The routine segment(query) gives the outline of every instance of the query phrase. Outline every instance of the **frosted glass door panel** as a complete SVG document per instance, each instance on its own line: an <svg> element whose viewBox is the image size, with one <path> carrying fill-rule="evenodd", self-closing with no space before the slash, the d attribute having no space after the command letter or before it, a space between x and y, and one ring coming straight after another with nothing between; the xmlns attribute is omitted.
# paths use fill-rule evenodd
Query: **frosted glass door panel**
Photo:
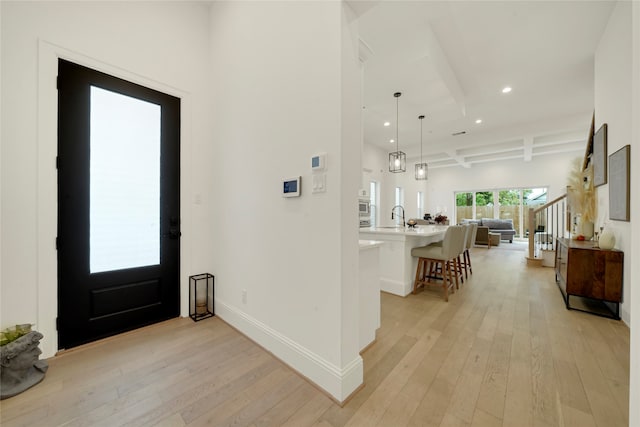
<svg viewBox="0 0 640 427"><path fill-rule="evenodd" d="M160 264L160 161L161 109L158 105L91 86L90 109L90 272L94 273Z"/></svg>

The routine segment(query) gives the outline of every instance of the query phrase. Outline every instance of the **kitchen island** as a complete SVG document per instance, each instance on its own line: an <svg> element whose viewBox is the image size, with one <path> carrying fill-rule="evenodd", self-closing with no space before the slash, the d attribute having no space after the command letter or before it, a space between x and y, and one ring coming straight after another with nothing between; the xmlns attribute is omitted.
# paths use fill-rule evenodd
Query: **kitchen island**
<svg viewBox="0 0 640 427"><path fill-rule="evenodd" d="M373 227L360 229L359 238L363 240L373 240L386 242L380 246L380 261L379 268L380 290L404 297L412 291L418 259L411 256L411 250L415 247L424 246L443 239L447 226L433 225L422 225L415 228L395 227Z"/></svg>
<svg viewBox="0 0 640 427"><path fill-rule="evenodd" d="M359 240L360 251L359 262L359 349L362 351L373 343L376 337L376 331L380 326L380 298L379 275L379 251L384 242L377 240Z"/></svg>

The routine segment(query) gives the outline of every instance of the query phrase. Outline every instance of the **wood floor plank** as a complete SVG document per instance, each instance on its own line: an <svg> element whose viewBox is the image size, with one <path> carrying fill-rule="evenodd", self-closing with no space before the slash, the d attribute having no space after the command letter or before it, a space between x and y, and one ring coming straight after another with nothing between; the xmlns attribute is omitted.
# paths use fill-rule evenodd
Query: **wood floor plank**
<svg viewBox="0 0 640 427"><path fill-rule="evenodd" d="M562 413L563 423L564 427L598 427L592 415L590 414L566 405L562 405Z"/></svg>
<svg viewBox="0 0 640 427"><path fill-rule="evenodd" d="M550 342L547 331L547 327L544 315L544 311L538 299L534 299L530 304L531 350L531 364L533 408L533 413L534 419L542 421L551 426L557 426L559 423L558 415L559 411L557 396L556 374L555 373L553 359L550 348Z"/></svg>
<svg viewBox="0 0 640 427"><path fill-rule="evenodd" d="M590 404L591 412L598 426L624 426L628 425L628 408L619 406L620 403L625 404L612 395L608 382L602 373L600 368L582 334L579 333L574 335L572 341L576 362L585 391Z"/></svg>
<svg viewBox="0 0 640 427"><path fill-rule="evenodd" d="M514 332L512 343L504 414L502 423L506 426L517 425L522 427L533 426L533 399L532 395L531 350L529 331L517 328Z"/></svg>
<svg viewBox="0 0 640 427"><path fill-rule="evenodd" d="M554 360L554 364L556 380L558 391L563 407L567 406L584 413L590 413L590 405L583 386L577 366L573 361L569 362L562 360Z"/></svg>
<svg viewBox="0 0 640 427"><path fill-rule="evenodd" d="M240 393L245 399L247 403L238 407L236 411L231 411L227 408L218 407L210 411L209 414L199 418L196 422L188 424L195 426L207 425L224 426L247 426L257 418L263 414L270 408L274 406L290 393L294 384L300 379L294 373L287 369L278 369L248 387Z"/></svg>
<svg viewBox="0 0 640 427"><path fill-rule="evenodd" d="M453 393L454 387L450 382L442 378L436 377L432 382L427 392L407 424L409 426L439 426L445 415L447 406Z"/></svg>
<svg viewBox="0 0 640 427"><path fill-rule="evenodd" d="M196 404L205 396L209 396L216 393L222 393L223 388L229 388L232 382L239 379L243 379L246 374L254 371L271 359L265 353L254 347L242 354L217 365L219 369L190 373L187 380L178 382L169 381L167 385L159 384L157 392L162 400L162 404L144 414L133 422L134 425L149 425L171 413L184 411L192 405ZM214 357L212 362L216 363Z"/></svg>
<svg viewBox="0 0 640 427"><path fill-rule="evenodd" d="M426 339L422 340L418 340L415 345L411 348L384 380L380 383L376 389L348 422L346 426L375 425L380 421L395 396L401 391L431 348L434 344L436 340L432 339Z"/></svg>
<svg viewBox="0 0 640 427"><path fill-rule="evenodd" d="M183 427L187 425L184 422L184 421L180 415L176 413L169 417L162 420L154 425L154 427Z"/></svg>
<svg viewBox="0 0 640 427"><path fill-rule="evenodd" d="M471 425L473 427L503 427L502 419L494 416L489 413L484 411L478 407L474 413L473 419Z"/></svg>
<svg viewBox="0 0 640 427"><path fill-rule="evenodd" d="M330 420L322 418L322 415L331 407L335 407L335 405L328 397L318 394L310 400L293 414L287 421L282 424L283 427L299 427L310 426L319 423L323 423L335 426Z"/></svg>
<svg viewBox="0 0 640 427"><path fill-rule="evenodd" d="M491 341L478 337L474 342L456 385L450 402L447 408L447 414L453 415L455 419L463 421L468 425L472 422L485 370L491 347Z"/></svg>
<svg viewBox="0 0 640 427"><path fill-rule="evenodd" d="M336 405L328 408L319 421L325 420L335 427L344 426L353 416L356 412L368 399L375 391L379 385L395 367L406 354L415 344L417 341L414 337L403 336L394 347L390 349L383 359L378 362L376 369L369 372L365 380L364 387L354 396L349 401L342 409Z"/></svg>
<svg viewBox="0 0 640 427"><path fill-rule="evenodd" d="M436 366L432 350L439 342L441 334L435 331L426 331L421 338L429 344L418 365L404 386L393 398L377 425L382 426L397 425L399 426L406 425L416 409L421 400L426 393L433 379L436 375L439 369L441 362ZM440 360L443 360L445 356L443 355Z"/></svg>
<svg viewBox="0 0 640 427"><path fill-rule="evenodd" d="M212 393L207 394L185 408L180 412L186 423L189 424L224 402L228 399L234 396L254 382L278 368L280 363L276 360L267 358L263 363L241 376L226 384L222 387L217 389Z"/></svg>
<svg viewBox="0 0 640 427"><path fill-rule="evenodd" d="M317 391L314 387L307 383L303 383L292 389L291 393L287 398L282 400L256 419L253 425L256 427L275 427L283 424L296 412L305 404L315 396L317 395Z"/></svg>
<svg viewBox="0 0 640 427"><path fill-rule="evenodd" d="M503 418L511 350L512 346L512 335L501 332L497 332L494 337L491 350L488 359L478 398L476 405L477 409L491 415L500 420Z"/></svg>

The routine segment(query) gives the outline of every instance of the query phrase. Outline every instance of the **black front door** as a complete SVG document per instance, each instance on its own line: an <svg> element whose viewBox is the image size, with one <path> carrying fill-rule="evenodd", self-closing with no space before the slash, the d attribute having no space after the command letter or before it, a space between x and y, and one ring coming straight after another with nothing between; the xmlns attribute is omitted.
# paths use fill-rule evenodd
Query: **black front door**
<svg viewBox="0 0 640 427"><path fill-rule="evenodd" d="M179 207L180 167L180 99L64 60L59 60L58 92L58 327L60 348L68 348L179 315L180 215Z"/></svg>

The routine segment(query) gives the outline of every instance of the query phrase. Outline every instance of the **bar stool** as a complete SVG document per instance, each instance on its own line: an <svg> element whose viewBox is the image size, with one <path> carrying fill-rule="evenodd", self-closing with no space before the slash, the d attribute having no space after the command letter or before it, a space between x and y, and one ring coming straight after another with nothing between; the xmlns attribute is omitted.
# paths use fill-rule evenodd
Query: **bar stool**
<svg viewBox="0 0 640 427"><path fill-rule="evenodd" d="M478 223L470 223L471 228L471 232L467 235L466 243L463 255L463 266L465 270L465 277L468 277L467 272L467 266L471 275L472 273L472 269L470 257L470 249L475 241L477 233L478 227Z"/></svg>
<svg viewBox="0 0 640 427"><path fill-rule="evenodd" d="M454 266L455 268L456 289L459 289L458 278L462 284L463 282L464 284L465 272L463 269L464 266L461 257L464 257L464 251L466 246L466 242L469 237L471 233L471 224L463 224L462 227L464 227L464 235L462 240L457 242L458 244L457 249L459 250L459 254L456 258Z"/></svg>
<svg viewBox="0 0 640 427"><path fill-rule="evenodd" d="M419 286L433 285L442 287L444 295L445 301L448 301L449 288L455 293L455 288L453 282L453 274L456 270L457 259L462 251L465 241L465 228L462 226L451 226L446 230L442 246L426 246L413 248L411 252L412 256L418 257L418 264L413 289L415 295ZM432 278L442 279L442 284L431 283ZM441 277L432 276L438 268L441 270Z"/></svg>
<svg viewBox="0 0 640 427"><path fill-rule="evenodd" d="M467 242L471 235L472 231L472 223L460 225L465 228L465 234L464 238L462 242L458 242L459 246L459 254L454 261L454 271L455 275L456 289L459 289L459 283L464 283L464 279L469 277L466 270L466 261L465 254L466 246ZM442 241L437 242L429 244L435 246L442 246ZM477 223L473 225L477 227ZM461 257L463 258L461 261Z"/></svg>

